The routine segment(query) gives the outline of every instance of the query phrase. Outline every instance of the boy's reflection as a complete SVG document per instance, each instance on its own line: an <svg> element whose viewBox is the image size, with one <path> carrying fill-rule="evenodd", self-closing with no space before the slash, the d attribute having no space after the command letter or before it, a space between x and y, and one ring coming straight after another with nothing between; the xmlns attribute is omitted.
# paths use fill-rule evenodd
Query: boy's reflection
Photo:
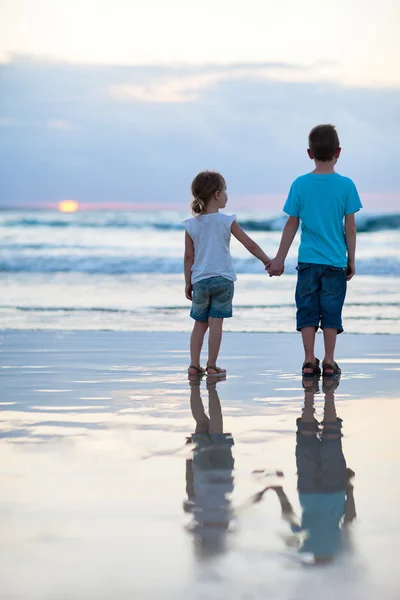
<svg viewBox="0 0 400 600"><path fill-rule="evenodd" d="M192 513L194 518L191 528L197 542L196 547L202 556L224 551L226 534L233 515L230 499L227 497L234 489L233 476L234 460L232 454L233 439L230 433L223 433L223 421L220 401L216 387L218 381L207 379L207 385L209 404L209 416L206 415L200 393L200 381L196 379L189 382L191 388L190 401L192 413L196 423L195 432L188 439L188 443L194 443L193 458L186 461L186 487L187 499L184 503L184 511Z"/></svg>
<svg viewBox="0 0 400 600"><path fill-rule="evenodd" d="M324 417L321 423L316 420L314 414L314 397L319 390L318 381L304 381L305 398L301 417L297 419L296 448L296 460L298 476L298 491L302 513L301 522L297 520L291 504L282 487L274 487L280 502L283 518L289 521L293 533L299 534L300 541L300 552L312 554L316 565L331 562L337 553L342 549L346 533L346 526L353 521L356 515L353 492L353 486L351 482L354 472L347 467L342 448L342 420L337 417L333 390L340 384L338 380L323 381L323 391L325 395ZM268 488L264 489L256 498L257 502Z"/></svg>

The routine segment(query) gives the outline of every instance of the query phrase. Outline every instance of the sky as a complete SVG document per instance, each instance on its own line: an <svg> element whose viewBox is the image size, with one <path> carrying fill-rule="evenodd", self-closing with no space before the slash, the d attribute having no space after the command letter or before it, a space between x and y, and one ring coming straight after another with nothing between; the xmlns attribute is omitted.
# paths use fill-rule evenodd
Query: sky
<svg viewBox="0 0 400 600"><path fill-rule="evenodd" d="M396 211L400 197L400 176L396 164L400 134L400 38L396 31L400 16L398 0L338 0L333 4L293 0L204 1L116 0L2 0L0 7L0 206L54 206L63 199L75 199L82 205L120 208L128 205L149 206L185 206L189 199L189 185L195 173L204 168L221 170L227 181L231 199L238 205L259 210L280 208L292 180L313 167L306 155L308 130L318 122L332 122L337 126L343 150L337 171L353 178L368 209Z"/></svg>

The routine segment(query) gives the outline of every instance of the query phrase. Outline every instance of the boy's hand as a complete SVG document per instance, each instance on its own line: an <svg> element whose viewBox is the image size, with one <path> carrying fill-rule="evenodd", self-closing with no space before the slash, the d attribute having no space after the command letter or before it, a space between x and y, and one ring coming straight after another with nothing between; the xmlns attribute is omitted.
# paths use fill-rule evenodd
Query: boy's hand
<svg viewBox="0 0 400 600"><path fill-rule="evenodd" d="M350 281L353 277L355 274L355 264L353 263L348 263L347 272L347 281Z"/></svg>
<svg viewBox="0 0 400 600"><path fill-rule="evenodd" d="M270 276L270 277L275 276L281 276L284 271L284 262L282 259L275 257L274 259L270 261L269 265L266 265L266 269L267 269Z"/></svg>
<svg viewBox="0 0 400 600"><path fill-rule="evenodd" d="M185 296L188 300L192 301L192 292L193 286L190 284L185 286Z"/></svg>

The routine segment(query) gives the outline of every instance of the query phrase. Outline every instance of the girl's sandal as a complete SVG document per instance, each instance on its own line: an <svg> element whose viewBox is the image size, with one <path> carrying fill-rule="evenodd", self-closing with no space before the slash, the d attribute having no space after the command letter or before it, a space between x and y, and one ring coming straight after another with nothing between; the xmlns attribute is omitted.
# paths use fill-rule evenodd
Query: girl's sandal
<svg viewBox="0 0 400 600"><path fill-rule="evenodd" d="M226 375L227 371L216 366L211 365L207 365L206 370L207 374L209 377L213 376L217 376ZM210 373L210 369L216 372L213 373Z"/></svg>
<svg viewBox="0 0 400 600"><path fill-rule="evenodd" d="M321 370L319 366L319 359L316 358L316 363L308 362L303 363L302 368L302 374L303 378L310 378L318 376L321 374ZM305 369L312 369L312 372L305 372Z"/></svg>
<svg viewBox="0 0 400 600"><path fill-rule="evenodd" d="M337 363L335 361L332 365L332 363L324 363L323 361L322 365L323 371L323 377L332 377L336 376L341 375L341 370ZM326 372L329 371L333 371L329 373Z"/></svg>
<svg viewBox="0 0 400 600"><path fill-rule="evenodd" d="M205 374L205 369L204 369L201 367L197 367L193 365L190 365L188 368L188 375L191 376L200 376Z"/></svg>

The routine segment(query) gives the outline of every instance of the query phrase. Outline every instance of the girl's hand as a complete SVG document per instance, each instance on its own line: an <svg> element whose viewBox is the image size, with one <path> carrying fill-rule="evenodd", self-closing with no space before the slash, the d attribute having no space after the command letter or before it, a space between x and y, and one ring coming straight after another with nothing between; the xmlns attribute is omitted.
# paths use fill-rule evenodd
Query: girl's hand
<svg viewBox="0 0 400 600"><path fill-rule="evenodd" d="M190 284L185 286L185 296L188 300L192 301L192 292L193 286Z"/></svg>

